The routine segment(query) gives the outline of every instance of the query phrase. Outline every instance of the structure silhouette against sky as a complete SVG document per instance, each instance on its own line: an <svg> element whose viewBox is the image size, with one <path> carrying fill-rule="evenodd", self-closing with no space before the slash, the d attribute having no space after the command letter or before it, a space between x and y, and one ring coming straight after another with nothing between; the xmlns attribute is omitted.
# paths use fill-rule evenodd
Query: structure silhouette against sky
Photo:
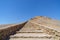
<svg viewBox="0 0 60 40"><path fill-rule="evenodd" d="M22 22L28 20L33 17L36 16L46 16L51 18L60 20L60 0L0 0L0 24L4 24L17 23Z"/></svg>

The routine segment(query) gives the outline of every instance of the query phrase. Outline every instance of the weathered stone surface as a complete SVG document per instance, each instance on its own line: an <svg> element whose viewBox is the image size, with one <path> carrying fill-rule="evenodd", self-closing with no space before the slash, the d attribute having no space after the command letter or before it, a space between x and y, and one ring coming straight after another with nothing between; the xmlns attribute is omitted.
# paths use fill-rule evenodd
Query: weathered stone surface
<svg viewBox="0 0 60 40"><path fill-rule="evenodd" d="M22 28L25 24L26 23L20 23L22 24L18 24L10 25L6 25L6 27L1 27L0 30L0 40L5 40L9 35L13 34L18 30Z"/></svg>
<svg viewBox="0 0 60 40"><path fill-rule="evenodd" d="M51 39L41 38L43 39L39 38L12 38L9 40L53 40L55 39Z"/></svg>
<svg viewBox="0 0 60 40"><path fill-rule="evenodd" d="M60 21L52 19L47 17L43 17L43 16L37 16L37 17L35 17L30 20L27 21L27 23L26 22L24 26L23 25L22 26L18 24L18 25L15 25L13 28L10 29L9 27L9 30L11 30L12 29L12 32L13 30L16 31L16 34L10 36L10 39L9 40L60 40ZM19 31L16 31L16 29L20 29ZM8 33L11 32L11 31L9 31ZM22 27L21 30L20 27ZM6 31L4 31L4 34ZM8 29L8 28L6 30ZM18 25L19 25L19 26ZM23 27L22 27L23 26ZM14 28L14 29L13 29Z"/></svg>

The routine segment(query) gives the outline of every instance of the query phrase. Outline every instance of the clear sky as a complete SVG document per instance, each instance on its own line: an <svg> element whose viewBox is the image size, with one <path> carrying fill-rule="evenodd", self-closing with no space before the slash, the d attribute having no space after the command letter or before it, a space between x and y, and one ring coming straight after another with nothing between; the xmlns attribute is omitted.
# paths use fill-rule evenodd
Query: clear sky
<svg viewBox="0 0 60 40"><path fill-rule="evenodd" d="M33 17L36 16L46 16L51 18L60 20L60 0L0 0L0 24L7 24L14 23L18 23L28 20Z"/></svg>

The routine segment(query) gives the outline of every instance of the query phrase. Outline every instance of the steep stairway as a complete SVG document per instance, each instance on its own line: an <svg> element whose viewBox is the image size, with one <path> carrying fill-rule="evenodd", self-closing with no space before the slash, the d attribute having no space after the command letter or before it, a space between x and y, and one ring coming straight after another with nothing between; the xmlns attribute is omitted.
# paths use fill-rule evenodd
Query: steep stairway
<svg viewBox="0 0 60 40"><path fill-rule="evenodd" d="M44 31L40 29L37 29L40 27L31 25L31 23L29 21L23 28L18 31L17 31L15 35L11 35L9 40L53 40L53 39L52 35L51 35L44 33Z"/></svg>
<svg viewBox="0 0 60 40"><path fill-rule="evenodd" d="M33 18L26 23L23 28L22 28L18 31L17 31L15 35L11 35L9 40L60 40L60 21L54 20L50 18L40 16L36 16L38 17Z"/></svg>
<svg viewBox="0 0 60 40"><path fill-rule="evenodd" d="M39 31L31 31L27 32L26 30L26 32L22 32L18 31L15 35L11 35L10 38L10 40L53 40L52 35L49 35L45 33L41 30Z"/></svg>

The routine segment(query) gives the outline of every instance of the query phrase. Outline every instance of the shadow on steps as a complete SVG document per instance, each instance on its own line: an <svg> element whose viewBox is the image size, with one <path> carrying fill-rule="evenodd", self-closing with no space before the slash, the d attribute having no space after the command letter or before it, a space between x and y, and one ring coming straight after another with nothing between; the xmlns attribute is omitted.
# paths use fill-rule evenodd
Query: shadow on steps
<svg viewBox="0 0 60 40"><path fill-rule="evenodd" d="M24 23L16 25L6 29L0 30L0 40L9 40L10 39L10 35L12 35L16 34L16 31L18 31L28 22L24 22Z"/></svg>

